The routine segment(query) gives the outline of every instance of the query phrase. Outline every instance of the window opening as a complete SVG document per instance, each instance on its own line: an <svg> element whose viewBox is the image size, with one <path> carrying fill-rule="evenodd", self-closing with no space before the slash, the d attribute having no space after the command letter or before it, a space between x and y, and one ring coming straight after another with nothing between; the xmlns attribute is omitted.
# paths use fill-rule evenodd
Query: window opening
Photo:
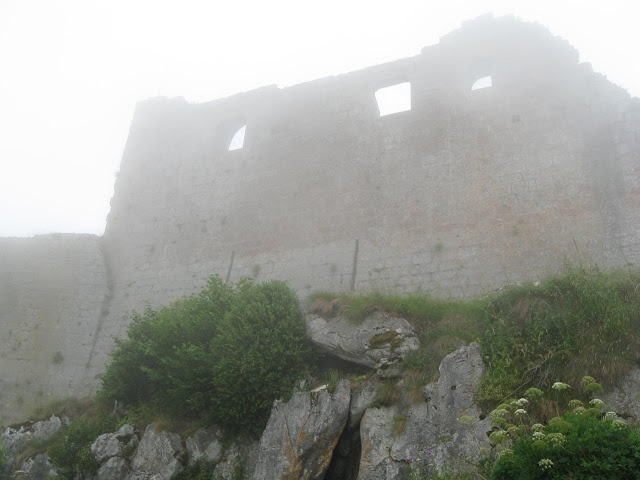
<svg viewBox="0 0 640 480"><path fill-rule="evenodd" d="M375 95L379 111L381 117L387 115L411 110L411 87L409 82L406 82L395 85L378 89L375 93Z"/></svg>
<svg viewBox="0 0 640 480"><path fill-rule="evenodd" d="M237 131L230 142L228 150L231 151L242 149L244 145L245 134L246 130L246 124Z"/></svg>
<svg viewBox="0 0 640 480"><path fill-rule="evenodd" d="M492 87L492 77L490 76L486 76L481 78L477 79L470 90L474 90Z"/></svg>

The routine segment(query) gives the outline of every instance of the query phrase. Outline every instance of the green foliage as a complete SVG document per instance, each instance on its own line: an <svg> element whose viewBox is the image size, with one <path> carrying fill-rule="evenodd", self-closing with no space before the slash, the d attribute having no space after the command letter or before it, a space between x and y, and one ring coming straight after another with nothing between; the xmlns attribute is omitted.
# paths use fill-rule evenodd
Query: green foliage
<svg viewBox="0 0 640 480"><path fill-rule="evenodd" d="M95 474L99 466L90 450L91 445L99 435L113 431L116 424L115 418L110 415L99 415L91 418L74 420L51 439L48 451L52 464L59 468L63 471L66 478L74 478L74 473L84 472L91 474Z"/></svg>
<svg viewBox="0 0 640 480"><path fill-rule="evenodd" d="M222 321L219 334L211 340L210 357L211 384L215 392L211 399L216 418L225 426L260 431L266 423L274 400L289 394L295 381L306 374L311 360L311 350L306 331L306 327L295 294L282 282L271 281L258 284L246 284L235 298L230 310Z"/></svg>
<svg viewBox="0 0 640 480"><path fill-rule="evenodd" d="M613 385L640 357L640 289L636 288L640 281L640 272L601 271L595 268L567 267L565 273L547 279L539 285L530 284L507 289L490 300L485 311L485 330L481 339L489 370L480 384L477 400L488 404L497 403L528 385L547 388L558 378L567 378L570 385L578 385L585 372L595 373L608 386ZM597 391L599 386L595 385L590 390Z"/></svg>
<svg viewBox="0 0 640 480"><path fill-rule="evenodd" d="M504 455L497 461L491 478L495 480L528 479L611 479L627 479L636 478L640 469L640 433L637 428L628 426L622 423L609 420L601 420L585 414L566 413L562 419L557 419L549 423L544 430L544 438L527 437L515 440L511 453Z"/></svg>
<svg viewBox="0 0 640 480"><path fill-rule="evenodd" d="M235 285L225 285L219 277L213 276L199 294L156 309L147 307L142 315L134 313L125 340L119 341L103 377L101 396L109 400L121 400L131 404L151 403L158 409L174 416L199 417L206 414L223 426L245 430L260 429L266 422L273 400L288 395L295 381L307 373L311 358L311 351L303 318L295 295L284 283L272 281L257 284L246 278Z"/></svg>

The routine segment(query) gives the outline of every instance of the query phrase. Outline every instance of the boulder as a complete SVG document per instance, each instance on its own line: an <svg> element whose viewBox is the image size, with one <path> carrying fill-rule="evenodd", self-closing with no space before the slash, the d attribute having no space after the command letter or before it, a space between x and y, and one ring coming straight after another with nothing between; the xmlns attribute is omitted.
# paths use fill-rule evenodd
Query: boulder
<svg viewBox="0 0 640 480"><path fill-rule="evenodd" d="M255 467L259 447L258 442L247 439L239 439L234 442L224 453L221 457L213 472L212 478L216 480L236 480L240 478L248 479L252 477Z"/></svg>
<svg viewBox="0 0 640 480"><path fill-rule="evenodd" d="M121 480L125 478L130 469L129 462L123 458L115 456L113 456L106 461L99 469L96 476L96 480Z"/></svg>
<svg viewBox="0 0 640 480"><path fill-rule="evenodd" d="M128 424L122 426L117 432L100 435L91 446L91 451L97 461L101 464L112 457L117 456L122 456L123 452L128 445L134 447L138 440L133 426Z"/></svg>
<svg viewBox="0 0 640 480"><path fill-rule="evenodd" d="M353 429L357 427L366 411L372 403L376 400L378 392L378 384L374 379L370 378L363 382L360 388L352 390L349 412L348 424L349 428Z"/></svg>
<svg viewBox="0 0 640 480"><path fill-rule="evenodd" d="M401 469L423 468L429 471L451 471L460 472L468 470L490 451L487 433L491 428L489 419L480 420L481 410L474 404L473 389L485 370L479 345L473 343L468 346L463 345L442 360L440 367L440 376L438 381L425 387L424 394L426 402L410 406L406 412L400 412L397 407L367 410L361 424L362 452L359 480L400 479L404 474ZM392 433L393 423L399 414L405 416L405 429L394 437Z"/></svg>
<svg viewBox="0 0 640 480"><path fill-rule="evenodd" d="M408 352L419 348L419 340L412 326L403 318L395 317L380 311L376 311L368 316L359 324L341 315L328 319L316 314L309 314L305 316L308 332L314 345L322 351L348 361L376 370L381 377L391 377L399 375L401 363Z"/></svg>
<svg viewBox="0 0 640 480"><path fill-rule="evenodd" d="M638 397L640 390L640 369L634 369L619 382L619 385L610 392L603 395L601 399L605 402L608 411L614 411L620 416L632 422L637 422L640 418L640 400Z"/></svg>
<svg viewBox="0 0 640 480"><path fill-rule="evenodd" d="M49 462L49 458L47 454L37 454L35 457L27 459L20 470L16 471L13 478L18 479L41 480L53 478L58 478L59 476L54 466Z"/></svg>
<svg viewBox="0 0 640 480"><path fill-rule="evenodd" d="M343 380L336 385L335 391L332 395L326 387L314 392L295 393L287 403L275 400L269 420L260 440L257 460L253 476L253 480L283 480L322 479L329 465L333 451L345 426L349 412L350 394L350 386L349 381Z"/></svg>
<svg viewBox="0 0 640 480"><path fill-rule="evenodd" d="M190 463L202 460L209 462L218 462L222 455L222 445L219 437L220 433L217 428L213 427L199 429L194 436L186 439L186 448Z"/></svg>
<svg viewBox="0 0 640 480"><path fill-rule="evenodd" d="M131 464L131 470L126 480L169 480L171 476L180 472L183 468L182 461L185 453L180 436L174 433L166 432L157 432L155 424L151 424L146 429Z"/></svg>

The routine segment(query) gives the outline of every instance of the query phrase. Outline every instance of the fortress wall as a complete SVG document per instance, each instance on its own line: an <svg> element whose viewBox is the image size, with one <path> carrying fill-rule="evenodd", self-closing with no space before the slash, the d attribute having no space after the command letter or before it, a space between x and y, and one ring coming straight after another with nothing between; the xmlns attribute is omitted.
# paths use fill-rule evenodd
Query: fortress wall
<svg viewBox="0 0 640 480"><path fill-rule="evenodd" d="M82 396L89 393L89 387L96 383L95 378L88 384L82 383L98 328L98 322L108 291L107 275L101 248L101 239L95 235L54 234L23 238L0 238L0 389L1 419L6 422L22 418L34 405L69 396Z"/></svg>
<svg viewBox="0 0 640 480"><path fill-rule="evenodd" d="M100 256L97 239L88 235L0 240L6 250L0 272L27 271L33 278L0 288L0 312L7 317L11 300L22 298L26 305L46 291L54 311L91 304L79 314L44 315L49 301L10 317L22 326L22 335L46 327L74 339L75 353L63 351L65 363L53 366L49 360L56 350L31 347L28 355L9 354L7 382L27 382L26 365L37 365L45 386L58 384L65 393L94 391L113 346L112 337L125 335L129 312L198 291L212 273L234 282L243 276L286 280L303 298L312 291L380 288L403 292L421 291L443 297L470 297L517 281L534 280L560 269L567 258L609 266L640 265L640 103L579 61L577 51L542 27L508 18L480 17L413 57L282 89L272 86L203 104L190 104L182 99L151 99L137 106L115 188ZM375 98L376 89L401 82L411 82L411 111L380 117ZM246 123L246 138L242 150L227 151L233 134ZM471 91L475 79L491 74L493 87ZM67 272L65 279L35 276L40 264L45 272ZM62 262L58 250L67 244L70 261ZM69 292L62 306L56 288ZM66 355L77 355L73 370ZM101 312L98 298L106 298Z"/></svg>
<svg viewBox="0 0 640 480"><path fill-rule="evenodd" d="M168 302L172 298L197 291L210 274L228 275L232 282L244 275L287 280L302 296L314 290L385 288L403 292L419 290L440 296L467 297L517 281L536 279L561 268L565 259L579 259L608 266L638 264L639 119L636 105L624 91L579 62L577 51L542 27L508 18L482 17L463 26L417 56L287 88L268 87L203 104L189 104L181 99L153 99L138 105L117 181L105 238L113 276L113 299L96 352L95 368L98 373L111 348L109 335L124 335L127 311ZM380 118L375 99L376 89L404 81L411 83L412 110ZM235 130L247 124L244 148L226 151ZM471 91L475 79L491 74L493 87ZM352 277L356 239L359 245L356 277Z"/></svg>

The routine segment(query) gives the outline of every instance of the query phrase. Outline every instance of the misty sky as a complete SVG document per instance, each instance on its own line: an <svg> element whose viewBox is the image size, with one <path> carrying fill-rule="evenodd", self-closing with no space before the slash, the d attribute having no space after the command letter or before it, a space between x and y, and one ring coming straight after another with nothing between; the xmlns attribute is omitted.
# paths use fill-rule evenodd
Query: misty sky
<svg viewBox="0 0 640 480"><path fill-rule="evenodd" d="M103 233L117 172L136 102L152 96L182 96L192 102L203 102L272 83L282 87L418 54L421 47L436 43L439 37L460 26L461 22L489 12L499 15L513 14L525 20L538 21L579 49L582 59L635 96L640 96L640 67L637 50L640 45L640 30L637 26L640 1L501 1L401 0L383 1L292 1L30 0L0 0L0 236L22 236L52 232Z"/></svg>

